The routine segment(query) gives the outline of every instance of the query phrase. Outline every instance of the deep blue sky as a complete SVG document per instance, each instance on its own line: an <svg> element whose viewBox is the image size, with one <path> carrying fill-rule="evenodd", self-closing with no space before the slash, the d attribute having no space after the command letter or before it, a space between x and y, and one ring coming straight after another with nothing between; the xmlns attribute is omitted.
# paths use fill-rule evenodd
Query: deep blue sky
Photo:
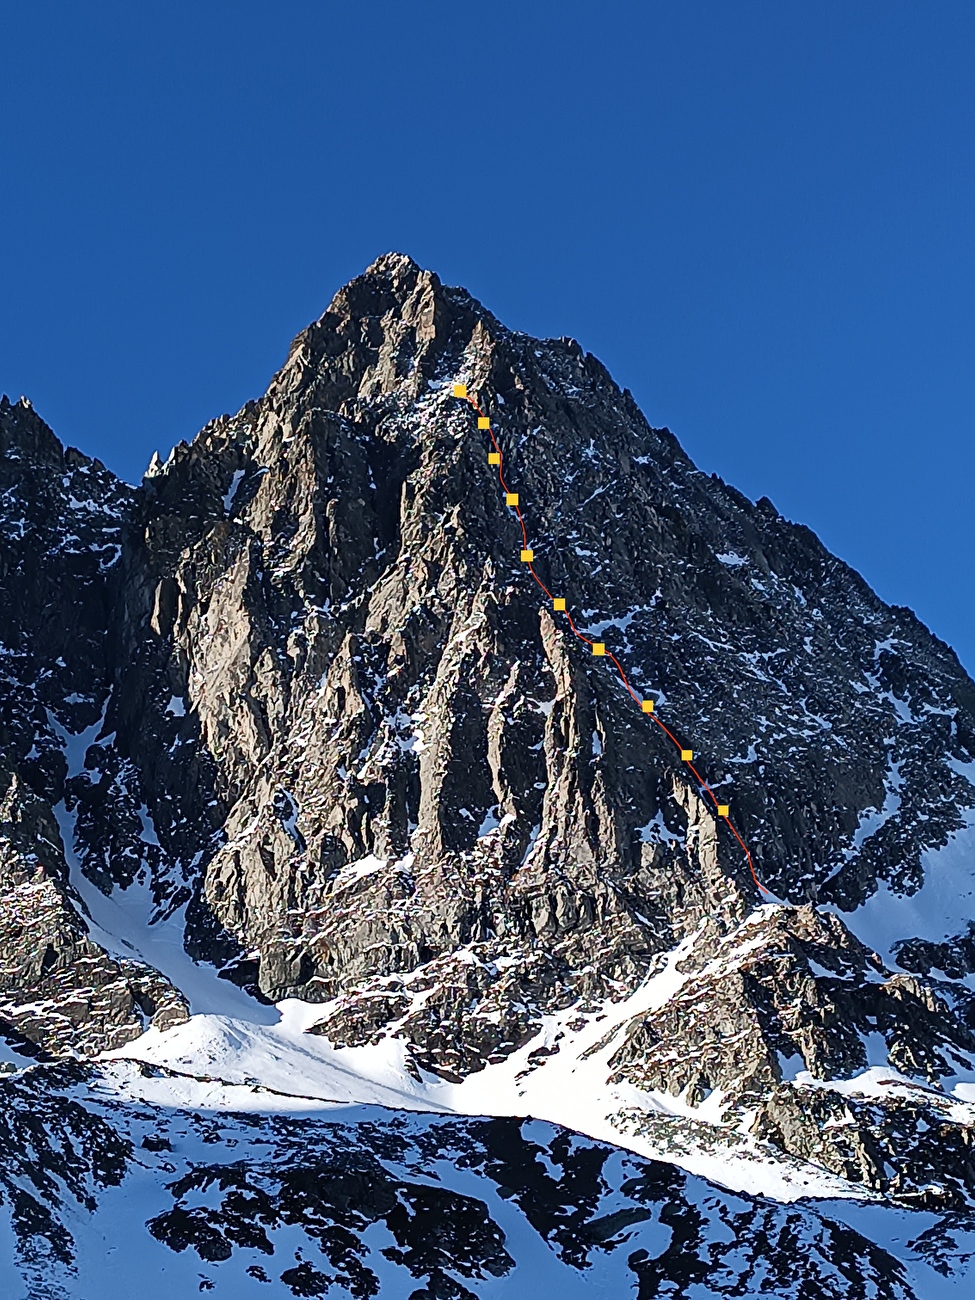
<svg viewBox="0 0 975 1300"><path fill-rule="evenodd" d="M0 390L28 394L59 435L136 480L152 454L262 392L295 333L323 310L334 291L382 252L397 248L471 290L510 326L543 335L573 334L631 388L652 422L670 426L700 466L812 527L889 600L911 606L975 668L975 558L972 538L975 384L975 4L892 0L767 1L493 0L488 4L409 0L249 0L148 4L0 2Z"/></svg>

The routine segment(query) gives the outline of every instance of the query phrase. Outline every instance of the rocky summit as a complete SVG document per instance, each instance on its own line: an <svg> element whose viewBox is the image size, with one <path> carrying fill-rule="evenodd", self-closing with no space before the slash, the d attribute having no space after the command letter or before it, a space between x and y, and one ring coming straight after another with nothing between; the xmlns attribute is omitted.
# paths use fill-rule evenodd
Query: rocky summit
<svg viewBox="0 0 975 1300"><path fill-rule="evenodd" d="M811 532L700 470L573 339L539 340L508 330L466 292L392 253L350 283L297 339L265 395L154 460L136 489L58 439L25 399L0 402L0 1276L11 1300L139 1295L399 1297L426 1300L523 1295L921 1299L970 1294L975 1212L975 686L951 651L907 609L888 606ZM526 532L488 460L495 438ZM492 425L485 431L457 385L474 395Z"/></svg>

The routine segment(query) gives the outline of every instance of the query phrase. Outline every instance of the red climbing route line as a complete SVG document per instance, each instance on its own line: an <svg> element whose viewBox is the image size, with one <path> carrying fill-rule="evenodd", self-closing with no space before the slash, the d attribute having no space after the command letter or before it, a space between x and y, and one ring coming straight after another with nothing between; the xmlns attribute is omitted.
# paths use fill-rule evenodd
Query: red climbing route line
<svg viewBox="0 0 975 1300"><path fill-rule="evenodd" d="M555 612L564 613L571 631L578 640L591 648L594 655L602 656L612 661L626 690L645 715L650 717L666 735L680 752L681 758L702 788L707 792L717 811L719 820L726 823L743 851L754 883L763 894L769 892L759 881L747 844L731 820L727 805L722 805L713 791L694 766L692 751L686 749L656 714L651 702L646 702L634 691L619 660L603 643L594 641L578 630L564 600L555 598L535 571L532 552L528 545L528 534L517 493L512 492L504 477L503 455L488 417L474 397L468 394L465 385L454 385L454 396L467 401L479 417L479 426L488 433L492 448L489 460L497 465L499 482L505 494L507 504L515 511L523 536L523 559L535 582L553 604Z"/></svg>

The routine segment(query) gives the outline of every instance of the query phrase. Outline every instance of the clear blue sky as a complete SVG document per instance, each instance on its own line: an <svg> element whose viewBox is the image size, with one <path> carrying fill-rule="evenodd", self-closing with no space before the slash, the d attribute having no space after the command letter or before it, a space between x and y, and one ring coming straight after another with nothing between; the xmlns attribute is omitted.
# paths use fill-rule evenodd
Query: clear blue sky
<svg viewBox="0 0 975 1300"><path fill-rule="evenodd" d="M169 4L7 2L0 7L0 390L28 394L59 435L136 480L151 455L263 391L293 335L321 312L336 289L382 252L396 248L471 290L510 326L543 335L574 335L632 389L652 423L669 425L699 465L812 527L890 601L909 605L975 669L973 506L975 375L975 4L909 0L718 1L454 0L265 0L170 0Z"/></svg>

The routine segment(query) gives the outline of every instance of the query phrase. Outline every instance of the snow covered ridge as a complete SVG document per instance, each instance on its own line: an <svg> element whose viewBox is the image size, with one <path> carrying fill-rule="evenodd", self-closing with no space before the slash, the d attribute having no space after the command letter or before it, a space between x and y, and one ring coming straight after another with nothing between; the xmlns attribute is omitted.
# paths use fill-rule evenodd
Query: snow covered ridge
<svg viewBox="0 0 975 1300"><path fill-rule="evenodd" d="M938 1300L956 1293L955 1260L972 1247L966 1231L943 1232L933 1216L845 1201L790 1206L719 1192L698 1178L543 1123L516 1119L461 1119L283 1098L133 1065L37 1067L0 1085L4 1128L0 1183L0 1289L11 1300L80 1300L130 1294L134 1278L147 1300L207 1292L234 1300L249 1296L454 1297L458 1300L505 1295L592 1297L671 1294L676 1297L807 1294L821 1300Z"/></svg>

